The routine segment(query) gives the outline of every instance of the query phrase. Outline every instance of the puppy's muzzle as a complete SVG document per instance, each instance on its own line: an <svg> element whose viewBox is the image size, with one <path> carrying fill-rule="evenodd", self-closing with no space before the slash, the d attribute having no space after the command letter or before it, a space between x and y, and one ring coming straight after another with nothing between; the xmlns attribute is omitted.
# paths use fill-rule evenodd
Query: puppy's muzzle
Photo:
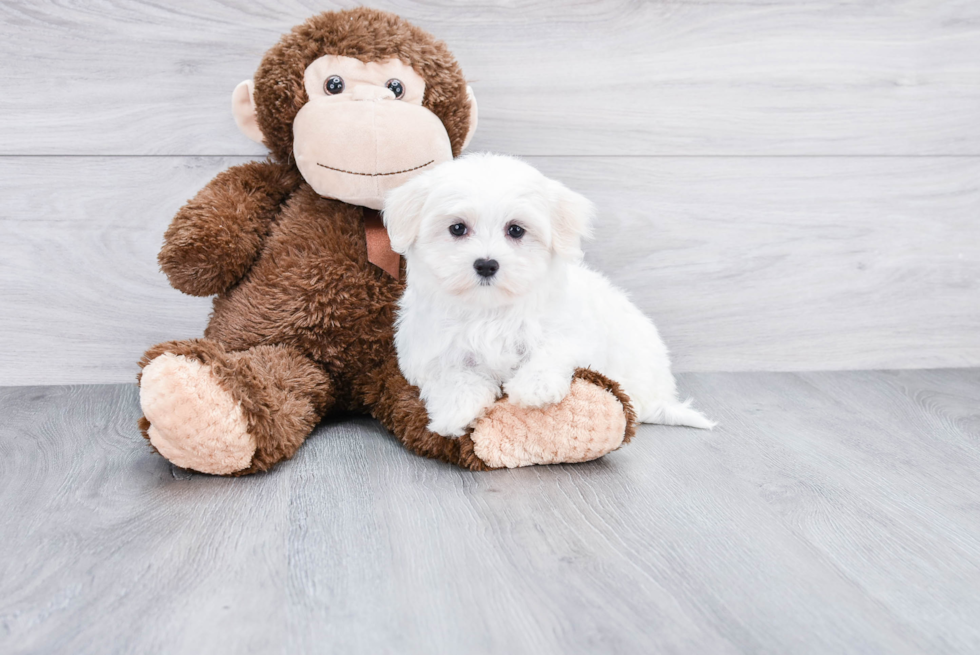
<svg viewBox="0 0 980 655"><path fill-rule="evenodd" d="M484 278L490 278L494 276L499 269L499 265L497 261L493 259L485 259L481 258L476 260L474 263L474 268L479 275Z"/></svg>

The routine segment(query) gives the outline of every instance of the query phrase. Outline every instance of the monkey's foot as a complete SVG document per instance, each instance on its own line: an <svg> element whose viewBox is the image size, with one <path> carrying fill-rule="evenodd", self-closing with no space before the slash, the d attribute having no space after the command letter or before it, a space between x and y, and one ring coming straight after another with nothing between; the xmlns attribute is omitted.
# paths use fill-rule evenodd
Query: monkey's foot
<svg viewBox="0 0 980 655"><path fill-rule="evenodd" d="M497 402L477 424L470 436L474 454L489 466L513 468L531 465L582 462L596 459L618 448L632 437L635 427L635 416L628 398L614 382L590 370L578 369L568 394L561 402L542 408L521 408L503 399Z"/></svg>
<svg viewBox="0 0 980 655"><path fill-rule="evenodd" d="M210 366L194 358L166 352L151 360L143 369L140 384L140 401L146 422L145 431L150 442L162 456L178 466L210 474L225 475L241 471L251 465L256 446L241 406L219 383Z"/></svg>

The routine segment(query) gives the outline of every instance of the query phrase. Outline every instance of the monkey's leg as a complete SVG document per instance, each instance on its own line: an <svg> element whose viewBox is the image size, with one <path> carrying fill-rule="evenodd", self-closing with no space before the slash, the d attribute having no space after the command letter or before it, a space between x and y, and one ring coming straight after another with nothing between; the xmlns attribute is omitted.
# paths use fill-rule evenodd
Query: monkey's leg
<svg viewBox="0 0 980 655"><path fill-rule="evenodd" d="M365 393L367 406L371 407L373 415L411 451L422 456L443 461L474 470L489 470L491 467L474 454L472 441L468 434L458 438L445 437L427 430L428 416L424 404L419 397L417 388L407 382L398 367L394 351L384 364L373 372L370 385Z"/></svg>
<svg viewBox="0 0 980 655"><path fill-rule="evenodd" d="M521 408L502 398L476 424L470 436L474 454L489 466L512 468L532 465L583 462L602 457L630 440L635 432L636 418L628 397L615 382L592 370L577 369L569 392L560 403L542 408Z"/></svg>
<svg viewBox="0 0 980 655"><path fill-rule="evenodd" d="M521 408L502 398L479 420L471 433L459 438L447 438L427 430L428 416L416 389L405 380L393 358L377 372L377 396L368 398L376 416L407 448L420 455L441 460L474 470L586 461L598 458L618 448L632 437L635 430L635 416L629 400L616 383L593 371L580 369L576 372L570 392L560 403L541 409Z"/></svg>
<svg viewBox="0 0 980 655"><path fill-rule="evenodd" d="M229 353L217 342L205 338L162 343L147 351L140 363L140 400L144 415L140 422L141 431L159 453L176 465L205 473L224 475L240 475L264 470L294 454L334 401L332 381L318 365L294 349L280 345L264 345Z"/></svg>

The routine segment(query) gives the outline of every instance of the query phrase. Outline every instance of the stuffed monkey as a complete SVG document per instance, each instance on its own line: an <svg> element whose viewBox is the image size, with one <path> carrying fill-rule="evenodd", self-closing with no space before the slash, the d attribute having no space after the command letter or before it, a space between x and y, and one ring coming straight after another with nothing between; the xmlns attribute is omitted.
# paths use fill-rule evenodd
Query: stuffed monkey
<svg viewBox="0 0 980 655"><path fill-rule="evenodd" d="M166 232L158 262L174 287L190 295L215 296L212 315L203 338L162 343L148 350L140 363L141 431L156 451L178 466L213 474L238 475L264 470L293 455L321 419L334 409L372 414L411 451L475 470L595 459L619 447L634 431L634 418L628 399L615 383L594 372L580 369L566 399L545 409L522 409L501 399L461 438L447 438L428 431L425 406L399 371L393 345L394 306L403 289L403 265L391 249L379 214L384 194L419 172L460 154L476 129L477 105L456 61L443 43L393 14L364 8L319 14L289 32L266 54L253 80L236 87L232 104L236 122L246 135L270 148L270 158L234 167L220 174L181 209Z"/></svg>

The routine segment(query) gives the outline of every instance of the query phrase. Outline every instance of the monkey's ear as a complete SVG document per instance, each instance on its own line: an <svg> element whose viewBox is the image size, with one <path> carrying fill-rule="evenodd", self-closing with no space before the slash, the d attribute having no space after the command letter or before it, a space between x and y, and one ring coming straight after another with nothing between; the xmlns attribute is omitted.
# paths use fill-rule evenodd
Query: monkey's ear
<svg viewBox="0 0 980 655"><path fill-rule="evenodd" d="M465 150L468 146L476 130L478 119L478 110L475 95L471 87L467 84L467 97L469 104L469 118L468 131L464 139L461 150Z"/></svg>
<svg viewBox="0 0 980 655"><path fill-rule="evenodd" d="M259 143L263 143L263 135L258 125L256 109L254 98L254 81L246 80L237 85L232 94L232 110L235 121L239 128L248 138Z"/></svg>
<svg viewBox="0 0 980 655"><path fill-rule="evenodd" d="M429 184L427 175L423 174L388 192L385 198L383 213L383 218L389 237L392 250L400 254L405 254L418 237L421 225L424 207L429 194Z"/></svg>
<svg viewBox="0 0 980 655"><path fill-rule="evenodd" d="M569 189L557 181L551 181L555 200L552 219L552 249L558 255L572 261L580 261L584 255L581 244L582 240L591 237L591 228L595 213L595 207L587 198Z"/></svg>

